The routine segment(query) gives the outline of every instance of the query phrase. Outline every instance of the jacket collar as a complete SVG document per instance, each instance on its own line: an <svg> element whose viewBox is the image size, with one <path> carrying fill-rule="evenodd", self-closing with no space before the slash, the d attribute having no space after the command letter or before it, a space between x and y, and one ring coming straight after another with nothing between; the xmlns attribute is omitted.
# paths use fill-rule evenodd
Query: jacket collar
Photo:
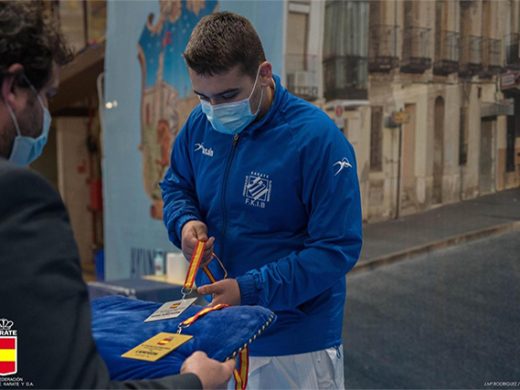
<svg viewBox="0 0 520 390"><path fill-rule="evenodd" d="M273 100L270 107L263 117L258 121L253 122L247 127L243 130L242 134L252 134L260 131L271 122L271 121L276 115L282 105L282 103L288 91L282 86L279 76L273 74L273 78L275 83L275 88Z"/></svg>

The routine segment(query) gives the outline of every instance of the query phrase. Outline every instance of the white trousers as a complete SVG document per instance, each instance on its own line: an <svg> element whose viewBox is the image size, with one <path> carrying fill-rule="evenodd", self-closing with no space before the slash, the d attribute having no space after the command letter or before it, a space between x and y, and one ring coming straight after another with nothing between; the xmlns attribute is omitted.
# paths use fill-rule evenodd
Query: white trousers
<svg viewBox="0 0 520 390"><path fill-rule="evenodd" d="M345 389L344 380L343 347L339 347L331 348L314 352L292 355L268 357L250 357L249 374L247 386L247 390L310 389ZM228 389L233 389L235 384L233 379L229 382Z"/></svg>

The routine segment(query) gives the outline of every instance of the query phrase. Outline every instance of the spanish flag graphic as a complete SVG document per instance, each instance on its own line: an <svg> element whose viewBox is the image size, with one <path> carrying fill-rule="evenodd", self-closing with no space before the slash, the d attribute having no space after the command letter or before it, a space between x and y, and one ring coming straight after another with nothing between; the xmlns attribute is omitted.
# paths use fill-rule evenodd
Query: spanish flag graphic
<svg viewBox="0 0 520 390"><path fill-rule="evenodd" d="M15 374L17 371L17 337L0 337L0 376L3 376Z"/></svg>
<svg viewBox="0 0 520 390"><path fill-rule="evenodd" d="M157 345L165 345L169 343L173 340L173 337L168 337L164 338L157 343Z"/></svg>

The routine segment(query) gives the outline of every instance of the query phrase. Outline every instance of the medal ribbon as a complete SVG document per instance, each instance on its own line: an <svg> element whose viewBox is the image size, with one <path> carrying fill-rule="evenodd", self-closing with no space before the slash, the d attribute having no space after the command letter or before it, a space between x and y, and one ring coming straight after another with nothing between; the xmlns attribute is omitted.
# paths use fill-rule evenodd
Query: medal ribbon
<svg viewBox="0 0 520 390"><path fill-rule="evenodd" d="M203 257L205 246L205 242L199 241L192 255L183 289L183 297L192 291L196 275ZM249 366L249 353L247 345L238 353L238 366L234 369L233 374L235 381L235 390L245 390L247 385ZM180 323L178 327L178 333L180 334L183 329L189 327L197 320L210 312L223 309L230 305L225 304L218 304L214 306L204 308L193 316ZM215 283L217 280L211 271L206 265L201 269L207 276L211 283ZM227 271L218 257L213 253L212 257L215 257L224 272L224 280L227 276Z"/></svg>
<svg viewBox="0 0 520 390"><path fill-rule="evenodd" d="M203 269L203 271L206 275L210 281L211 283L215 283L217 281L213 274L212 273L207 266L204 266Z"/></svg>
<svg viewBox="0 0 520 390"><path fill-rule="evenodd" d="M188 293L192 290L197 272L199 267L202 260L203 255L205 246L205 242L199 241L192 255L184 284L183 290L187 291Z"/></svg>
<svg viewBox="0 0 520 390"><path fill-rule="evenodd" d="M178 329L178 333L181 333L182 329L186 328L190 326L196 321L203 316L209 313L210 312L223 309L229 306L228 304L218 304L214 306L209 306L201 310L194 315L195 316L190 317L179 324Z"/></svg>
<svg viewBox="0 0 520 390"><path fill-rule="evenodd" d="M249 356L248 347L244 347L240 352L238 356L238 367L234 369L233 373L235 381L235 390L245 390L247 386L249 365Z"/></svg>
<svg viewBox="0 0 520 390"><path fill-rule="evenodd" d="M194 251L190 260L190 264L188 270L183 288L183 290L186 294L190 293L193 287L196 275L202 259L205 247L205 242L199 241ZM217 280L211 271L208 266L204 266L202 269L210 281L211 283L215 283ZM227 272L225 268L220 260L214 252L212 255L217 261L220 266L224 272L224 280L227 276Z"/></svg>
<svg viewBox="0 0 520 390"><path fill-rule="evenodd" d="M216 278L211 271L208 266L204 266L202 270L206 275L210 281L212 283L214 283L218 280ZM215 253L214 254L213 252L212 257L216 259L219 265L223 271L224 272L223 279L226 279L228 275L227 271L221 261Z"/></svg>

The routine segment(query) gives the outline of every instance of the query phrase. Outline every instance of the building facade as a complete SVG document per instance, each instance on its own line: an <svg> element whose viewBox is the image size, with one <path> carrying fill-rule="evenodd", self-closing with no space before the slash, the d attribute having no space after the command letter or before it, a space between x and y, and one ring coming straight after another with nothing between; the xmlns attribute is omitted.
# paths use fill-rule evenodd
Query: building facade
<svg viewBox="0 0 520 390"><path fill-rule="evenodd" d="M475 0L467 1L443 0L409 1L396 0L374 1L329 1L288 1L287 12L285 73L288 88L296 94L322 107L334 120L356 149L362 193L364 220L371 221L389 219L520 185L520 77L519 37L520 0Z"/></svg>

